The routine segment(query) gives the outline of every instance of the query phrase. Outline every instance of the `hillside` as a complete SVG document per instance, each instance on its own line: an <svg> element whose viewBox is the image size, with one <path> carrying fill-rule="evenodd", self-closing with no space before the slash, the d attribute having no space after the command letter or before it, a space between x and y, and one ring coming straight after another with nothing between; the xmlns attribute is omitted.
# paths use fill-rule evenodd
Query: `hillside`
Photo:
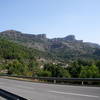
<svg viewBox="0 0 100 100"><path fill-rule="evenodd" d="M74 60L81 58L82 59L100 59L100 46L98 44L86 42L83 42L83 40L76 40L74 35L70 35L63 38L58 38L48 39L45 34L41 34L37 35L22 33L18 31L12 30L6 30L8 31L0 32L0 37L5 38L3 39L9 40L15 43L17 43L26 47L37 50L37 51L41 52L43 52L38 54L38 55L44 53L40 56L42 57L44 54L45 56L46 58L50 57L50 59L53 59L61 61Z"/></svg>
<svg viewBox="0 0 100 100"><path fill-rule="evenodd" d="M76 41L75 36L71 35L61 38L48 39L45 34L35 35L31 34L27 34L12 30L8 30L10 31L5 31L0 33L0 74L19 75L29 76L56 77L64 77L71 78L69 77L76 78L96 78L100 77L100 46L96 44L92 43L86 43L81 40L77 40Z"/></svg>
<svg viewBox="0 0 100 100"><path fill-rule="evenodd" d="M22 45L18 43L13 42L9 40L4 39L6 38L0 37L0 58L3 59L9 59L10 60L17 59L21 60L19 59L35 59L33 58L38 59L40 57L47 58L45 57L49 58L50 57L49 54L42 52L44 51L40 51L38 50L33 48L31 49L32 48L27 48L27 47Z"/></svg>

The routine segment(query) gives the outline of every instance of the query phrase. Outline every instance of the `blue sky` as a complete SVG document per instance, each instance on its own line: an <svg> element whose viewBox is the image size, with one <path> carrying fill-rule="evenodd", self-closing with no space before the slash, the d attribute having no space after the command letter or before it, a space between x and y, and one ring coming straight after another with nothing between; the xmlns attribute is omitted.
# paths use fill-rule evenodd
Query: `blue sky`
<svg viewBox="0 0 100 100"><path fill-rule="evenodd" d="M100 4L100 0L0 0L0 31L2 31L10 29L17 30L26 33L37 34L46 33L49 38L59 37L63 37L69 35L69 34L73 34L75 35L77 39L81 39L85 41L99 43L100 45Z"/></svg>

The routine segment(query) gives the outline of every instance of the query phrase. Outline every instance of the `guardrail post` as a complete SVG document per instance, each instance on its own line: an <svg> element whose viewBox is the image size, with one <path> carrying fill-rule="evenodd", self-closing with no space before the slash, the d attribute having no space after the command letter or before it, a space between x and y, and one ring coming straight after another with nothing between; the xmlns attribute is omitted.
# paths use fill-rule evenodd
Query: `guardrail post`
<svg viewBox="0 0 100 100"><path fill-rule="evenodd" d="M54 80L54 84L56 84L56 80Z"/></svg>
<svg viewBox="0 0 100 100"><path fill-rule="evenodd" d="M84 81L82 81L82 85L84 85Z"/></svg>

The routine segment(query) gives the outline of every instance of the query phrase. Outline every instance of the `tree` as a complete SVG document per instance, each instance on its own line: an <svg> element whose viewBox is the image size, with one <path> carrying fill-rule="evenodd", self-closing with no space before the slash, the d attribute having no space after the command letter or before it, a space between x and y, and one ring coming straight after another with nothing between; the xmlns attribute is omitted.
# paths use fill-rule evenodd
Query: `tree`
<svg viewBox="0 0 100 100"><path fill-rule="evenodd" d="M65 77L70 78L71 76L67 70L62 67L58 66L56 70L57 75L56 73L57 76L55 77Z"/></svg>
<svg viewBox="0 0 100 100"><path fill-rule="evenodd" d="M52 75L52 77L70 77L70 75L68 71L61 66L54 64L45 64L44 66L44 70L50 71Z"/></svg>
<svg viewBox="0 0 100 100"><path fill-rule="evenodd" d="M10 61L6 66L6 67L8 70L8 74L21 75L23 75L25 68L18 60L12 60L14 61Z"/></svg>
<svg viewBox="0 0 100 100"><path fill-rule="evenodd" d="M96 65L98 68L100 73L100 61L96 61Z"/></svg>
<svg viewBox="0 0 100 100"><path fill-rule="evenodd" d="M82 78L96 78L100 77L100 74L98 68L94 65L90 65L92 66L82 66L82 67L79 77Z"/></svg>
<svg viewBox="0 0 100 100"><path fill-rule="evenodd" d="M69 72L71 75L71 77L75 78L79 77L80 71L81 71L81 67L76 60L75 62L74 62L67 68Z"/></svg>
<svg viewBox="0 0 100 100"><path fill-rule="evenodd" d="M32 76L37 76L38 73L40 69L37 62L35 61L37 60L32 60L34 59L30 60L28 67L30 72L31 71L33 73Z"/></svg>
<svg viewBox="0 0 100 100"><path fill-rule="evenodd" d="M46 70L42 70L38 72L40 73L36 74L41 77L51 77L51 72Z"/></svg>

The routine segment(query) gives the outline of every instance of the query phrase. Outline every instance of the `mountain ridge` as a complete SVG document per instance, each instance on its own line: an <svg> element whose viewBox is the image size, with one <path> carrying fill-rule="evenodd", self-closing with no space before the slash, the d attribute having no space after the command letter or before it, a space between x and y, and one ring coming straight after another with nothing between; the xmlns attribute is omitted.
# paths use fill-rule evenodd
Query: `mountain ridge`
<svg viewBox="0 0 100 100"><path fill-rule="evenodd" d="M12 30L8 30L0 32L1 35L2 33L5 34L7 33L8 35L10 33L14 34L18 33L16 34L25 35L31 37L35 38L33 37L43 39L56 40L68 40L71 41L69 40L73 41L71 40L75 41L79 41L82 42L84 41L82 40L76 39L75 35L70 34L64 37L61 37L49 38L45 35L47 34L42 33L44 34L36 34L22 33L21 31ZM95 45L99 45L100 46L98 43L90 42L83 42L85 43L90 43L91 45L91 43ZM11 35L12 34L10 34L10 35Z"/></svg>
<svg viewBox="0 0 100 100"><path fill-rule="evenodd" d="M22 33L23 32L12 30L8 30L6 31L0 32L0 37L7 39L11 41L16 42L29 48L37 49L38 50L49 53L56 59L64 59L64 60L80 58L99 58L99 56L97 55L100 50L100 45L98 44L87 42L83 42L83 40L77 40L74 35L69 35L65 37L61 38L54 38L50 39L46 37L46 34L38 34L38 35Z"/></svg>

